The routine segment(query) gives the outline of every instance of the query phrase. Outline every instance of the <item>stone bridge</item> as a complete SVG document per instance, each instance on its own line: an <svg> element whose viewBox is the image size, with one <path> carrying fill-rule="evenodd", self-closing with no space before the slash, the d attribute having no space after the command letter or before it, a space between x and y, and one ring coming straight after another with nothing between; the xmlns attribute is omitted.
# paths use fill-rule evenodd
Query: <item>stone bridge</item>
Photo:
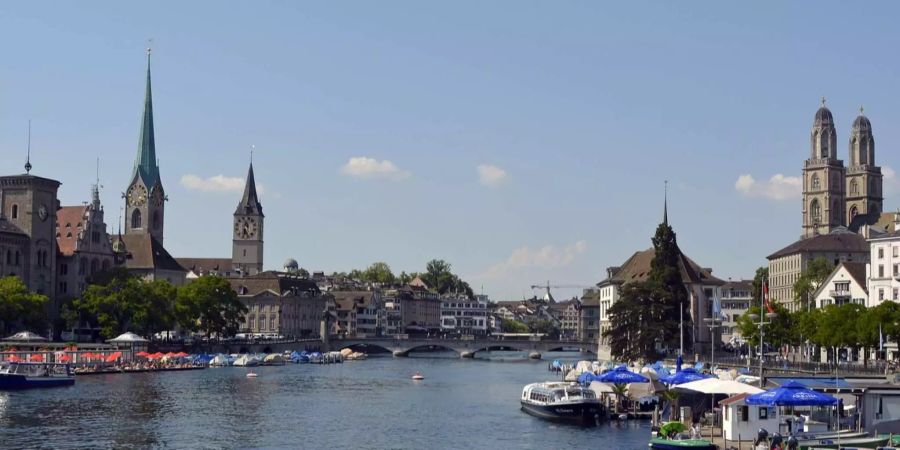
<svg viewBox="0 0 900 450"><path fill-rule="evenodd" d="M417 349L432 348L441 348L454 351L464 358L472 358L479 351L506 350L528 352L531 357L539 358L542 352L558 351L576 349L586 352L595 353L597 347L595 342L540 340L525 340L490 338L470 339L412 338L380 337L370 338L332 338L329 347L336 350L347 348L364 351L368 347L376 347L389 351L395 356L401 357L408 356L409 352Z"/></svg>

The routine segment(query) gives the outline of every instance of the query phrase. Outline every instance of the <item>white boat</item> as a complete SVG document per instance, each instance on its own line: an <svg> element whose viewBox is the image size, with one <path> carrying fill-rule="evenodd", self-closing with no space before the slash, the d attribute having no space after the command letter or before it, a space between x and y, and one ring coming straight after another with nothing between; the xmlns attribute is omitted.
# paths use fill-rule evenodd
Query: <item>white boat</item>
<svg viewBox="0 0 900 450"><path fill-rule="evenodd" d="M225 367L231 365L229 359L226 355L220 354L215 356L211 361L210 359L209 367Z"/></svg>
<svg viewBox="0 0 900 450"><path fill-rule="evenodd" d="M236 359L233 364L235 366L246 367L259 366L261 362L259 358L253 355L245 354Z"/></svg>
<svg viewBox="0 0 900 450"><path fill-rule="evenodd" d="M416 372L411 378L413 379L411 380L424 380L425 377L420 372Z"/></svg>
<svg viewBox="0 0 900 450"><path fill-rule="evenodd" d="M546 420L573 423L584 425L593 425L605 418L605 412L603 407L593 391L576 383L547 381L547 382L527 384L523 389L521 399L521 409L527 413Z"/></svg>

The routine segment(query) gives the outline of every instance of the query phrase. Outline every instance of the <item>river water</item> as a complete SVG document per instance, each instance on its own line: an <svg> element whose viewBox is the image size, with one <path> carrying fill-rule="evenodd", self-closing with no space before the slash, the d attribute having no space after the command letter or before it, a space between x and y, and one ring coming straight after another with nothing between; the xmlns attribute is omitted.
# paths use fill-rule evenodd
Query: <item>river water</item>
<svg viewBox="0 0 900 450"><path fill-rule="evenodd" d="M643 422L588 428L551 424L519 411L519 398L523 384L555 378L547 370L547 361L530 361L519 355L493 353L486 359L465 360L449 354L415 354L409 358L382 356L336 365L292 365L256 368L259 378L247 378L244 368L220 368L183 372L81 376L74 387L16 392L0 392L0 448L288 448L339 449L647 449L650 424ZM576 362L579 354L547 354L544 357ZM410 376L420 370L427 378L423 381L411 381Z"/></svg>

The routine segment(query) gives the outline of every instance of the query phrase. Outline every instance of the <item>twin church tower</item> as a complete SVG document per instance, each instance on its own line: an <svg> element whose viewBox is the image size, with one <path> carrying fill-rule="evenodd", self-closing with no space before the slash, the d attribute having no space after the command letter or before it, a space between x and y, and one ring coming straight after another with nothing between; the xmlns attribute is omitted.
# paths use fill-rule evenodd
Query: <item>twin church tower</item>
<svg viewBox="0 0 900 450"><path fill-rule="evenodd" d="M162 247L164 239L164 221L165 203L168 199L163 188L155 149L150 64L150 51L148 48L148 62L146 80L146 89L138 152L130 183L125 193L125 235L148 235ZM242 275L254 275L263 271L263 228L264 216L262 206L259 200L251 161L242 197L233 216L232 268Z"/></svg>
<svg viewBox="0 0 900 450"><path fill-rule="evenodd" d="M883 210L882 181L881 167L875 165L874 140L871 124L861 109L852 126L849 141L849 163L847 168L837 155L837 135L832 114L826 106L824 97L821 106L816 113L811 133L810 157L805 161L803 171L803 226L803 238L808 238L821 234L827 234L839 227L851 227L851 223L859 216L879 216Z"/></svg>

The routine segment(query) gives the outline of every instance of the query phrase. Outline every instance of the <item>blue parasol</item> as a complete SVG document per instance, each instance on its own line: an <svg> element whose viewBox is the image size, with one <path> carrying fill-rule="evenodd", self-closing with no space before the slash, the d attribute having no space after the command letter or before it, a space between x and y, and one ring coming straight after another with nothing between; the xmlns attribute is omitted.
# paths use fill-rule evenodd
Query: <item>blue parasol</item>
<svg viewBox="0 0 900 450"><path fill-rule="evenodd" d="M580 374L577 380L578 383L585 385L589 385L593 381L598 379L598 377L590 371L587 371Z"/></svg>
<svg viewBox="0 0 900 450"><path fill-rule="evenodd" d="M838 404L838 401L835 397L806 388L804 385L791 380L777 388L761 393L748 396L745 400L748 405L781 406L826 406Z"/></svg>
<svg viewBox="0 0 900 450"><path fill-rule="evenodd" d="M626 384L631 383L645 383L650 382L648 378L642 375L630 371L624 366L619 366L612 370L604 373L594 380L606 383L622 383Z"/></svg>
<svg viewBox="0 0 900 450"><path fill-rule="evenodd" d="M702 374L691 368L684 368L686 369L679 370L675 373L671 375L659 378L661 382L671 385L676 385L708 378L712 376Z"/></svg>

